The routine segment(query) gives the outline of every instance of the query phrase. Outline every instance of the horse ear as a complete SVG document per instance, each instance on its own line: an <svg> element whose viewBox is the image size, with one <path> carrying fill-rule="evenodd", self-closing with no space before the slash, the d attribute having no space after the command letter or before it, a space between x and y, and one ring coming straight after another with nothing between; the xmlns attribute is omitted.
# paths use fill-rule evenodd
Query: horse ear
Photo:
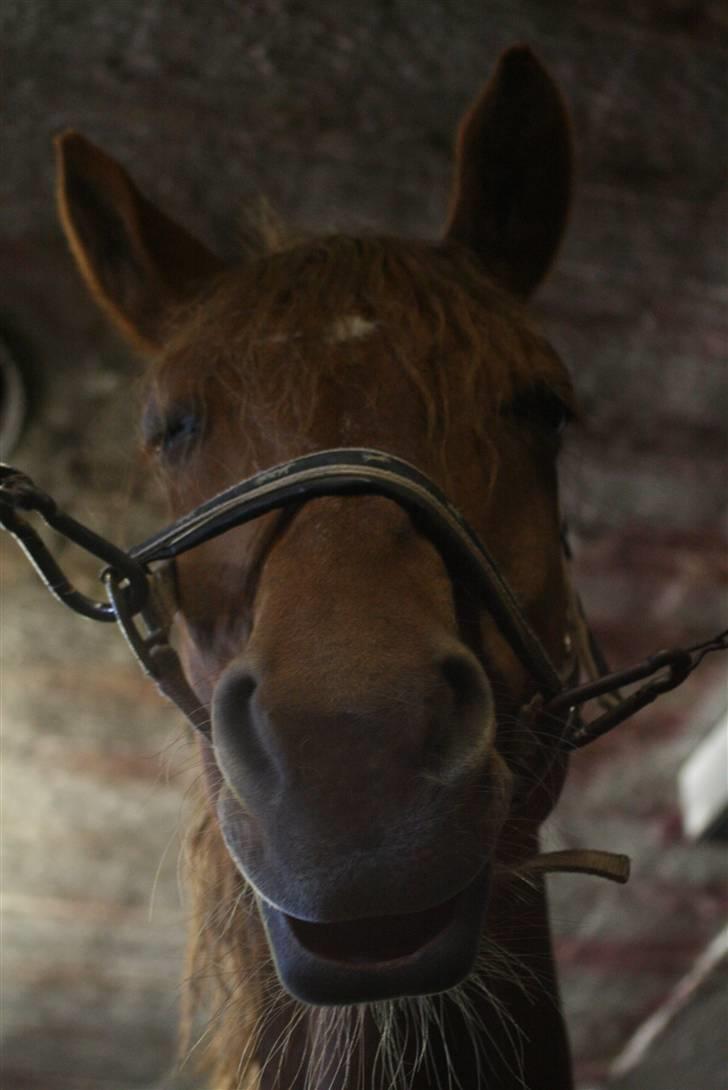
<svg viewBox="0 0 728 1090"><path fill-rule="evenodd" d="M514 46L502 54L492 78L461 122L457 137L455 177L446 237L469 246L501 283L518 296L527 297L543 278L561 241L568 210L572 165L572 152L568 117L558 88L528 47Z"/></svg>
<svg viewBox="0 0 728 1090"><path fill-rule="evenodd" d="M60 218L74 257L89 290L119 328L136 346L148 350L159 346L164 317L170 307L191 296L204 280L222 269L224 263L144 197L118 163L79 134L69 130L55 139L57 163L57 193Z"/></svg>

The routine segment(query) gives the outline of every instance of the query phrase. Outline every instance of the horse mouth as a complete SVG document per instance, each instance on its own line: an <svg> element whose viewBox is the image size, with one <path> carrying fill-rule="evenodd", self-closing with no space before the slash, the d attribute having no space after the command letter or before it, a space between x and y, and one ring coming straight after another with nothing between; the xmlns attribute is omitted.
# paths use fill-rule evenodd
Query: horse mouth
<svg viewBox="0 0 728 1090"><path fill-rule="evenodd" d="M293 996L309 1004L334 1005L368 1002L441 992L456 986L471 972L477 953L489 886L489 871L487 867L461 892L436 906L417 912L324 923L302 920L262 901L261 910L277 971L283 985Z"/></svg>
<svg viewBox="0 0 728 1090"><path fill-rule="evenodd" d="M396 915L334 923L318 924L286 916L289 925L301 945L315 955L333 961L346 964L378 964L410 956L440 934L453 918L457 898L452 898L443 904L419 913Z"/></svg>

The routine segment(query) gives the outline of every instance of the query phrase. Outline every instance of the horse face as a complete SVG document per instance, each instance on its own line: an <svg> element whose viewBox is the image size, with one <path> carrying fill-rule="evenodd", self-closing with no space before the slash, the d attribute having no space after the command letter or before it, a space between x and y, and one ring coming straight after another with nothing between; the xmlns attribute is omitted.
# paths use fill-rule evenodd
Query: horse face
<svg viewBox="0 0 728 1090"><path fill-rule="evenodd" d="M396 502L378 497L319 499L240 528L179 558L177 569L187 671L202 701L211 709L213 755L208 764L211 797L230 856L259 895L281 978L296 995L314 1002L351 1002L449 987L470 970L486 905L490 873L510 806L519 742L507 728L518 706L533 693L533 681L500 636L488 613ZM193 314L157 370L151 432L159 435L161 419L174 440L161 454L175 515L266 463L348 443L378 447L413 460L447 489L491 546L558 659L560 566L552 436L542 422L518 418L521 383L564 386L563 370L542 340L525 325L521 312L485 285L471 300L480 335L466 352L444 322L438 339L425 318L395 321L405 306L396 289L415 269L423 284L458 281L456 253L375 243L359 246L362 269L354 271L346 243L332 239L324 262L320 246L276 256L278 278L295 286L296 299L257 336L240 313L266 311L267 299L253 294L272 274L266 264L229 274L203 316ZM370 284L368 261L381 250L388 254L392 282L366 293L371 329L366 337L330 343L327 309L347 268L354 283ZM202 396L207 391L193 440L178 448L179 421ZM448 361L449 376L439 394L418 395L418 382L434 380L440 360ZM459 428L441 419L428 428L428 407L455 407ZM466 402L475 374L483 393L477 420ZM503 399L487 395L491 386L504 387ZM454 307L443 286L438 305ZM205 375L205 352L217 362ZM193 358L195 382L184 388ZM354 306L344 295L335 309ZM315 389L301 376L317 374Z"/></svg>
<svg viewBox="0 0 728 1090"><path fill-rule="evenodd" d="M450 912L432 922L433 910L479 880L504 817L510 789L510 774L493 747L494 703L487 676L458 631L449 584L439 556L415 532L406 516L389 501L371 499L318 501L304 507L272 549L260 575L250 635L241 652L225 665L211 695L213 748L223 779L215 805L231 857L265 901L265 916L281 976L296 994L313 1001L354 1001L442 987L440 955L416 966L414 954L452 918ZM334 987L329 979L332 960L342 980ZM412 929L422 928L421 941L413 943Z"/></svg>
<svg viewBox="0 0 728 1090"><path fill-rule="evenodd" d="M496 868L517 857L560 786L561 762L531 763L530 774L541 790L524 794L521 769L535 745L513 728L516 713L535 686L479 602L395 502L372 497L318 500L239 528L179 559L177 571L184 657L191 683L211 713L211 744L204 755L210 796L230 857L256 892L279 976L293 994L312 1003L348 1003L439 991L457 984L473 965ZM338 444L376 446L408 459L441 484L487 541L556 661L565 626L552 430L537 407L524 424L523 399L568 402L568 382L560 365L512 297L529 293L550 260L564 214L568 151L559 96L529 53L511 52L463 125L448 240L439 246L335 240L293 248L240 269L226 270L142 197L117 165L74 135L62 144L62 211L76 254L93 290L122 326L158 357L145 427L160 455L175 516L262 465ZM487 150L509 156L498 187L484 167ZM540 152L556 169L532 182L531 156ZM524 115L528 117L527 149L519 141ZM538 146L532 113L543 120ZM523 184L511 187L513 169L523 173Z"/></svg>

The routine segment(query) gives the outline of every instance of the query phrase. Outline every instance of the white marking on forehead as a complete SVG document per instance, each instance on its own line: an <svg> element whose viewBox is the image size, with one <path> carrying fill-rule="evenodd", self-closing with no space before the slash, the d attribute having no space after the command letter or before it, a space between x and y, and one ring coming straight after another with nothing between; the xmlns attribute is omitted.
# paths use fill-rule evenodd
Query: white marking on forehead
<svg viewBox="0 0 728 1090"><path fill-rule="evenodd" d="M264 340L255 343L281 344L289 342L291 340L300 338L300 334L296 333L291 335L282 333L272 334L262 339Z"/></svg>
<svg viewBox="0 0 728 1090"><path fill-rule="evenodd" d="M332 324L327 340L335 343L359 339L371 333L376 327L376 323L353 313L337 319Z"/></svg>
<svg viewBox="0 0 728 1090"><path fill-rule="evenodd" d="M376 329L378 323L364 318L360 315L352 314L334 320L329 329L322 338L330 343L340 343L352 340L358 340L368 335ZM261 343L280 344L299 339L303 335L299 332L270 334Z"/></svg>

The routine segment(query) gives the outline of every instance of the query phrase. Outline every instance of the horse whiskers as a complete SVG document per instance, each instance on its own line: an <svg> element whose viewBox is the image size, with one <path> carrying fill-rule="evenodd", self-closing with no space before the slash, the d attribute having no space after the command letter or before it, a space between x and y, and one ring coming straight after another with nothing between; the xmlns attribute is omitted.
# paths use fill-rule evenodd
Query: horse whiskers
<svg viewBox="0 0 728 1090"><path fill-rule="evenodd" d="M529 966L524 958L507 949L491 937L486 937L483 942L474 974L466 983L472 989L484 988L486 979L500 979L514 986L530 1001L535 1001L537 994L543 992L543 984L536 971Z"/></svg>
<svg viewBox="0 0 728 1090"><path fill-rule="evenodd" d="M544 962L543 955L532 954L527 958L524 954L519 955L506 948L489 936L485 941L488 975L495 979L500 978L516 987L530 1003L545 1002L558 1011L558 1000L532 963ZM470 982L477 988L482 982L484 974L476 964L476 970ZM522 1030L513 1023L520 1035Z"/></svg>
<svg viewBox="0 0 728 1090"><path fill-rule="evenodd" d="M277 1074L276 1081L280 1083L283 1070L283 1066L289 1053L289 1048L305 1016L305 1009L301 1006L296 1007L291 1001L290 1005L291 1013L283 1019L283 1027L268 1048L266 1059L260 1067L259 1076L261 1080L277 1059ZM259 1046L266 1036L276 1017L280 1018L280 1005L275 1001L281 997L274 995L271 991L254 1031L251 1035L248 1044L241 1057L237 1072L238 1078L248 1062L250 1055L259 1051ZM305 1057L302 1051L292 1085L295 1086L300 1074Z"/></svg>
<svg viewBox="0 0 728 1090"><path fill-rule="evenodd" d="M356 1008L325 1009L318 1009L308 1024L313 1031L310 1036L309 1066L304 1090L316 1090L321 1086L327 1085L333 1088L339 1085L347 1085L351 1068L352 1058L357 1042L352 1025ZM338 1082L340 1074L343 1080Z"/></svg>
<svg viewBox="0 0 728 1090"><path fill-rule="evenodd" d="M467 1090L458 1077L456 1060L447 1047L448 1006L456 1010L467 1032L478 1072L492 1068L494 1059L523 1083L523 1044L517 1024L485 978L513 981L527 994L531 993L516 965L541 988L537 975L488 939L472 976L462 985L445 994L339 1008L311 1008L285 997L275 982L239 1060L235 1086L239 1086L253 1056L275 1021L283 1019L284 1027L271 1042L266 1040L266 1059L259 1071L260 1080L274 1069L279 1081L285 1071L292 1090L298 1090L305 1064L305 1079L299 1090L336 1090L340 1087L353 1090L406 1090L415 1074L433 1063L429 1045L436 1034L444 1057L445 1070L435 1074L444 1090ZM483 1039L482 1001L486 1002L502 1026L512 1056L507 1056L494 1038ZM366 1022L369 1017L377 1030L378 1043L367 1083L365 1077ZM289 1050L300 1034L304 1034L304 1048L297 1048L298 1063L294 1074L284 1069Z"/></svg>
<svg viewBox="0 0 728 1090"><path fill-rule="evenodd" d="M524 1037L517 1024L508 1011L506 1005L495 997L488 988L487 995L490 1005L502 1028L504 1036L511 1053L511 1057L505 1056L503 1048L497 1042L496 1035L485 1026L478 1024L480 1032L484 1029L488 1047L493 1051L500 1061L503 1068L523 1086L524 1090L528 1090L525 1080ZM487 1066L492 1069L491 1059L486 1048L486 1041L480 1041L482 1051L486 1058ZM478 1038L473 1037L474 1048Z"/></svg>

